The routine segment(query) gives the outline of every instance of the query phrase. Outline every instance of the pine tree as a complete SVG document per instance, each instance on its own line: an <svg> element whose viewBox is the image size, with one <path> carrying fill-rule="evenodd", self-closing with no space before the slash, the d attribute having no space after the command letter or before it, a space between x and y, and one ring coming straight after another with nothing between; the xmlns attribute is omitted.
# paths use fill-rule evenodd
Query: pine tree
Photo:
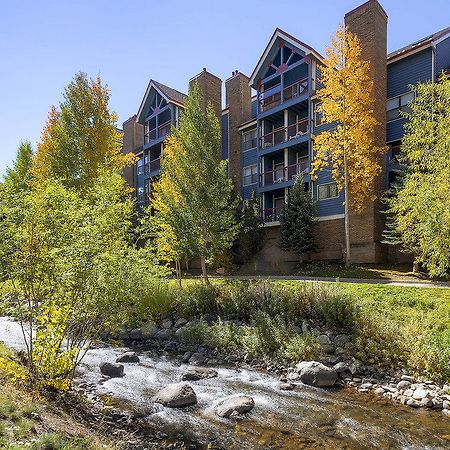
<svg viewBox="0 0 450 450"><path fill-rule="evenodd" d="M221 144L220 124L210 103L204 110L199 84L194 84L189 93L178 129L173 129L172 135L167 141L165 146L160 180L155 183L152 204L155 210L156 233L160 242L165 242L167 246L178 255L188 249L192 255L201 259L203 279L208 282L206 261L230 248L239 230L234 213L237 201L233 195L233 184L227 173L227 163L220 160ZM169 209L177 220L170 219ZM174 245L169 241L175 236Z"/></svg>
<svg viewBox="0 0 450 450"><path fill-rule="evenodd" d="M433 276L444 275L450 267L450 186L448 182L450 175L450 80L442 74L438 82L419 83L411 88L415 95L415 100L409 104L410 111L403 115L409 119L405 126L406 133L403 138L399 160L402 167L400 182L387 200L388 228L385 233L386 239L389 243L399 244L405 252L413 254L415 268L420 263Z"/></svg>
<svg viewBox="0 0 450 450"><path fill-rule="evenodd" d="M373 131L377 123L373 111L373 83L369 74L369 62L361 60L361 47L358 37L341 26L337 31L331 42L331 47L327 49L325 65L321 69L323 87L317 91L318 101L322 103L320 109L323 114L323 124L333 125L330 130L322 132L314 137L314 144L315 157L312 163L312 175L314 179L320 170L329 169L340 191L344 190L345 235L346 247L345 260L347 267L351 262L350 248L349 213L351 209L358 213L364 209L366 202L376 199L373 187L375 178L381 171L381 166L377 161L387 148L376 146L373 140Z"/></svg>
<svg viewBox="0 0 450 450"><path fill-rule="evenodd" d="M280 243L283 250L294 251L301 257L314 250L315 211L315 204L309 192L305 190L304 182L298 178L295 183L289 191L282 216L280 221L281 231Z"/></svg>

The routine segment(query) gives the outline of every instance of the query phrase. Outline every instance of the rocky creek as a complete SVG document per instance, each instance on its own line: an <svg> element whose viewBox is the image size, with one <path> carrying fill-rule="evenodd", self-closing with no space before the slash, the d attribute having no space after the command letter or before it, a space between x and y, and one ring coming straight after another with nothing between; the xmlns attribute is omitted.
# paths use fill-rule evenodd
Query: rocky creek
<svg viewBox="0 0 450 450"><path fill-rule="evenodd" d="M293 390L281 390L279 378L266 372L242 367L213 366L218 375L186 381L195 392L197 403L183 408L170 408L155 402L155 395L164 388L174 383L179 383L183 375L191 365L157 351L138 351L139 362L123 362L124 376L108 378L100 373L100 365L106 362L113 363L129 349L105 347L89 349L77 373L76 385L87 387L88 391L107 399L116 407L153 424L169 435L183 434L191 436L205 449L209 441L228 449L309 449L313 448L354 449L374 448L379 449L397 448L402 449L444 449L450 446L450 420L439 412L426 408L416 409L393 403L383 397L359 392L351 388L319 388L297 383ZM217 407L227 399L237 396L252 397L254 405L250 412L238 417L220 417L217 413ZM12 348L20 350L24 346L19 325L8 318L0 318L0 340Z"/></svg>

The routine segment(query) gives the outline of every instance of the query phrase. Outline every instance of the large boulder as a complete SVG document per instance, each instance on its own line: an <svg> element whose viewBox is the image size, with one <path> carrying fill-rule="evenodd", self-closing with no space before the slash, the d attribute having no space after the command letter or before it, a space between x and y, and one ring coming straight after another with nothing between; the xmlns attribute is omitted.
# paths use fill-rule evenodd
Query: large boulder
<svg viewBox="0 0 450 450"><path fill-rule="evenodd" d="M111 377L123 377L124 375L124 366L120 364L114 363L105 362L100 365L100 370L103 375Z"/></svg>
<svg viewBox="0 0 450 450"><path fill-rule="evenodd" d="M300 376L300 380L305 384L318 387L326 387L333 386L338 379L338 375L335 370L326 366L319 362L313 361L305 362L307 361L297 364L296 369Z"/></svg>
<svg viewBox="0 0 450 450"><path fill-rule="evenodd" d="M197 398L195 393L191 386L187 383L175 383L167 386L158 392L153 398L153 402L161 404L168 407L175 408L183 407L195 404L197 403Z"/></svg>
<svg viewBox="0 0 450 450"><path fill-rule="evenodd" d="M221 417L227 418L237 416L251 411L254 406L254 399L248 396L241 395L228 398L222 401L217 405L216 410L216 414Z"/></svg>
<svg viewBox="0 0 450 450"><path fill-rule="evenodd" d="M124 353L116 359L116 363L137 363L140 361L139 358L135 352L133 352L129 351L131 352L126 352Z"/></svg>
<svg viewBox="0 0 450 450"><path fill-rule="evenodd" d="M196 352L197 353L193 353L189 360L189 363L193 365L200 365L206 362L206 358L203 354Z"/></svg>
<svg viewBox="0 0 450 450"><path fill-rule="evenodd" d="M141 340L143 337L142 332L140 328L136 328L132 330L131 329L130 335L130 339L135 340Z"/></svg>
<svg viewBox="0 0 450 450"><path fill-rule="evenodd" d="M186 369L181 376L181 381L196 381L201 379L205 379L217 377L218 375L217 371L213 369L209 368L203 368L191 367Z"/></svg>

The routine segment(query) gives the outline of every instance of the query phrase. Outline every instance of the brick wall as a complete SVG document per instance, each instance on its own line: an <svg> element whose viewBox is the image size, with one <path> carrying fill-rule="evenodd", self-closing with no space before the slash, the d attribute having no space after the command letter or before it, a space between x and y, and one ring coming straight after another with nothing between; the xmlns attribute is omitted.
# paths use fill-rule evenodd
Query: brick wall
<svg viewBox="0 0 450 450"><path fill-rule="evenodd" d="M226 95L226 104L229 109L229 167L230 173L236 188L240 191L242 188L242 164L241 141L241 134L237 127L251 118L251 89L249 85L249 78L245 75L238 71L235 71L230 78L225 81Z"/></svg>
<svg viewBox="0 0 450 450"><path fill-rule="evenodd" d="M143 144L143 125L136 123L136 114L123 123L123 146L122 150L123 154L127 154L135 151L141 148ZM135 179L135 167L126 167L123 172L123 175L128 184L134 188L136 180Z"/></svg>
<svg viewBox="0 0 450 450"><path fill-rule="evenodd" d="M198 82L202 95L203 101L203 106L205 109L209 101L213 107L219 122L221 121L222 103L222 80L216 76L207 71L206 68L203 68L202 72L192 78L189 82L189 89L196 82Z"/></svg>
<svg viewBox="0 0 450 450"><path fill-rule="evenodd" d="M345 247L345 236L344 219L333 219L335 220L319 221L316 226L316 237L315 235L316 251L311 255L311 259L316 260L337 260L342 261Z"/></svg>
<svg viewBox="0 0 450 450"><path fill-rule="evenodd" d="M345 15L345 24L351 32L357 35L361 43L362 51L362 59L370 61L370 74L374 84L373 96L374 100L373 108L375 117L379 123L374 132L374 141L377 146L385 146L386 138L386 109L387 87L387 15L377 0L370 0ZM381 262L386 259L387 250L381 242L384 224L381 201L369 202L362 214L350 214L350 221L351 258L353 262L369 263L374 262ZM382 174L374 181L373 190L379 199L385 188L385 160L383 156L379 160L383 167Z"/></svg>

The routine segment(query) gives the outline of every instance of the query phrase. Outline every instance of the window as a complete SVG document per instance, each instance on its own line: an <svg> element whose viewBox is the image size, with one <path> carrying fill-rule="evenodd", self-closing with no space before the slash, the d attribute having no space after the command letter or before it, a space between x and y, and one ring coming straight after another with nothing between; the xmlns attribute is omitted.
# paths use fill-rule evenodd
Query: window
<svg viewBox="0 0 450 450"><path fill-rule="evenodd" d="M249 131L243 132L242 137L242 150L244 151L252 149L257 147L257 132L256 128Z"/></svg>
<svg viewBox="0 0 450 450"><path fill-rule="evenodd" d="M323 121L323 115L322 106L322 102L315 104L314 109L314 123L316 127L321 125Z"/></svg>
<svg viewBox="0 0 450 450"><path fill-rule="evenodd" d="M334 183L330 183L318 185L318 200L323 200L328 199L335 198L339 195L338 194L337 184L333 182Z"/></svg>
<svg viewBox="0 0 450 450"><path fill-rule="evenodd" d="M137 199L138 203L143 203L145 199L144 188L145 187L141 186L137 188Z"/></svg>
<svg viewBox="0 0 450 450"><path fill-rule="evenodd" d="M137 175L142 175L144 172L144 159L142 158L137 161Z"/></svg>
<svg viewBox="0 0 450 450"><path fill-rule="evenodd" d="M250 166L244 167L243 172L243 181L244 186L246 186L257 183L257 165L254 165Z"/></svg>
<svg viewBox="0 0 450 450"><path fill-rule="evenodd" d="M406 112L410 112L411 110L409 106L408 106L411 101L413 101L415 97L414 92L410 92L405 94L392 98L387 101L387 122L392 121L402 117L400 113L401 111Z"/></svg>

